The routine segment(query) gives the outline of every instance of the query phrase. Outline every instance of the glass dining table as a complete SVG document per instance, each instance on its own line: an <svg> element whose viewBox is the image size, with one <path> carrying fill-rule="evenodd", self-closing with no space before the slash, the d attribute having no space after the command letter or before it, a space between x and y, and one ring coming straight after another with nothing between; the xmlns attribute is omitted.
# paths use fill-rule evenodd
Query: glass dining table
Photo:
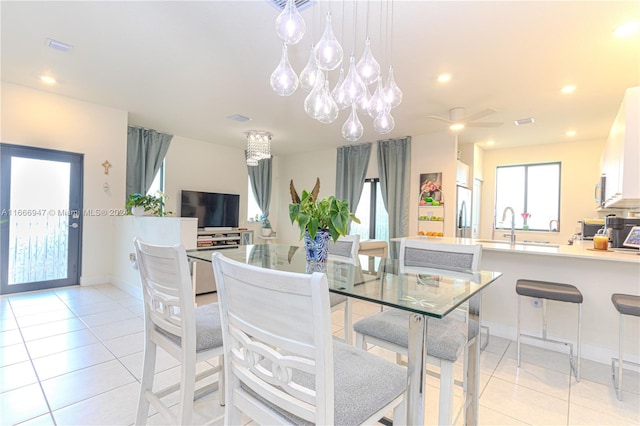
<svg viewBox="0 0 640 426"><path fill-rule="evenodd" d="M479 329L481 317L481 292L501 276L501 272L483 271L464 272L441 269L411 268L400 265L397 259L392 259L361 255L355 260L330 255L326 264L310 264L306 262L304 247L279 244L260 244L220 250L200 249L187 251L188 258L192 261L211 262L212 253L217 251L230 258L240 262L275 270L303 273L321 272L327 275L330 292L410 312L407 372L407 425L424 425L428 318L442 318L463 307L468 325L468 336L480 336ZM477 338L470 341L468 360L466 371L467 399L463 423L476 426L478 417L480 344Z"/></svg>

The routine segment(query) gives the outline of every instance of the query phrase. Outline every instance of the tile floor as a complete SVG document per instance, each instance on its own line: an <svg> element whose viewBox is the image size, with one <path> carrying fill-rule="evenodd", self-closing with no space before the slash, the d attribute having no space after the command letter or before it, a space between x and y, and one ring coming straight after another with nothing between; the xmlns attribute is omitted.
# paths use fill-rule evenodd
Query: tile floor
<svg viewBox="0 0 640 426"><path fill-rule="evenodd" d="M72 287L0 297L0 425L130 425L134 422L138 396L143 346L143 311L141 301L111 285L85 287ZM544 425L640 425L640 381L638 373L626 372L624 402L619 402L611 385L608 365L583 360L583 379L578 383L570 377L567 359L565 355L524 345L522 367L517 370L515 360L515 342L492 336L489 346L481 355L480 409L479 424L485 425L539 424ZM218 417L221 425L223 412L214 393L198 399L195 405L194 422L204 422L206 418ZM163 386L179 377L179 366L170 356L160 353L158 357L157 384ZM437 379L428 377L426 424L437 424ZM376 311L379 307L361 302L354 302L354 321ZM334 334L342 336L343 314L339 311L333 314ZM165 424L159 415L151 410L148 424ZM216 300L214 294L197 297L199 305ZM392 354L375 347L370 351L395 360ZM461 391L456 389L456 403L460 404Z"/></svg>

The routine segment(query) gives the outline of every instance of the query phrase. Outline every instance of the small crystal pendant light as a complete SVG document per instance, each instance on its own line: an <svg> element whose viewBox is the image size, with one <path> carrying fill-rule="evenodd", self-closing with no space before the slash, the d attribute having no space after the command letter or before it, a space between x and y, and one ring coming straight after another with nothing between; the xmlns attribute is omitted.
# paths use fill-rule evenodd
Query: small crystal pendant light
<svg viewBox="0 0 640 426"><path fill-rule="evenodd" d="M368 109L368 113L372 118L376 118L379 114L385 110L389 110L390 106L383 89L382 83L382 79L383 78L379 77L377 87L374 93L371 97L370 102Z"/></svg>
<svg viewBox="0 0 640 426"><path fill-rule="evenodd" d="M304 90L308 92L314 88L317 71L320 69L318 68L314 49L314 45L312 45L310 54L309 59L306 65L300 74L300 85Z"/></svg>
<svg viewBox="0 0 640 426"><path fill-rule="evenodd" d="M392 109L393 108L397 107L402 101L403 94L399 87L396 85L393 74L393 66L389 66L389 72L386 86L384 90L386 96Z"/></svg>
<svg viewBox="0 0 640 426"><path fill-rule="evenodd" d="M331 24L331 14L330 11L327 15L325 31L321 39L316 46L316 55L319 68L326 70L332 70L338 67L342 61L343 55L343 50L340 44L334 35Z"/></svg>
<svg viewBox="0 0 640 426"><path fill-rule="evenodd" d="M365 48L363 55L357 64L356 68L359 75L362 78L363 82L367 85L374 83L377 79L380 74L380 66L374 57L371 51L370 44L370 38L366 37Z"/></svg>
<svg viewBox="0 0 640 426"><path fill-rule="evenodd" d="M364 94L366 90L366 86L356 71L355 66L355 60L353 55L351 55L350 60L350 64L348 73L343 84L343 87L347 95L346 101L347 101L349 105L354 103L358 101Z"/></svg>
<svg viewBox="0 0 640 426"><path fill-rule="evenodd" d="M288 61L287 45L283 43L282 55L280 63L271 75L270 82L272 88L279 96L289 96L294 93L298 86L299 82L298 77Z"/></svg>
<svg viewBox="0 0 640 426"><path fill-rule="evenodd" d="M363 126L358 117L356 112L356 108L355 104L352 104L351 109L351 113L348 119L342 127L342 134L345 139L352 142L358 140L362 136L363 132Z"/></svg>
<svg viewBox="0 0 640 426"><path fill-rule="evenodd" d="M304 110L312 119L320 119L325 113L324 85L325 81L324 74L318 69L314 87L304 101Z"/></svg>
<svg viewBox="0 0 640 426"><path fill-rule="evenodd" d="M339 109L331 94L329 90L329 84L328 79L325 79L324 86L323 94L324 102L324 112L322 116L317 120L323 123L328 124L334 122L337 118L339 113Z"/></svg>
<svg viewBox="0 0 640 426"><path fill-rule="evenodd" d="M331 93L331 95L340 110L342 110L346 108L350 105L347 101L347 94L344 88L344 68L341 66L340 71L339 78L336 85Z"/></svg>
<svg viewBox="0 0 640 426"><path fill-rule="evenodd" d="M377 133L381 134L385 134L391 132L395 126L395 121L393 117L390 113L390 109L386 109L380 113L374 120L374 129Z"/></svg>
<svg viewBox="0 0 640 426"><path fill-rule="evenodd" d="M290 45L298 43L302 38L306 29L305 21L299 12L295 4L295 0L287 0L285 7L276 20L276 31L278 35L286 44Z"/></svg>

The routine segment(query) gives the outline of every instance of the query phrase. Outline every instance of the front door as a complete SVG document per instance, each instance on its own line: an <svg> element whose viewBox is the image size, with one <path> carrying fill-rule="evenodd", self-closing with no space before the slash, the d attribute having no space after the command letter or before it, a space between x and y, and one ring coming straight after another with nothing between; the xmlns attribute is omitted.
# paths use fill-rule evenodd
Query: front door
<svg viewBox="0 0 640 426"><path fill-rule="evenodd" d="M0 144L0 294L4 294L52 288L79 284L82 225L82 197L83 155L46 149L6 144Z"/></svg>

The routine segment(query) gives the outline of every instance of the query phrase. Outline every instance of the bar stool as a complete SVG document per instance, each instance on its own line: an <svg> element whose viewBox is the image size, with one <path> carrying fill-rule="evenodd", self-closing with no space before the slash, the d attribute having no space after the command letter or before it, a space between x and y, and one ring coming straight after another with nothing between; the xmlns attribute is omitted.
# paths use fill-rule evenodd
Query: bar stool
<svg viewBox="0 0 640 426"><path fill-rule="evenodd" d="M619 358L612 358L612 377L614 388L615 388L618 400L622 400L622 390L623 368L624 363L630 364L636 366L640 366L640 364L623 360L623 331L624 315L628 315L640 317L640 296L624 294L612 294L611 299L614 306L619 313ZM616 372L615 366L616 360L618 363L618 379L616 384Z"/></svg>
<svg viewBox="0 0 640 426"><path fill-rule="evenodd" d="M516 283L516 291L518 295L518 309L517 328L517 366L520 367L521 353L521 336L523 336L535 339L569 346L570 366L573 373L578 382L580 378L581 348L581 322L583 295L574 285L524 279L519 279ZM563 342L547 338L547 321L546 304L547 300L551 300L578 304L577 358L577 363L574 363L573 356L573 343ZM542 337L525 334L520 332L521 326L521 302L522 296L542 299L542 314L543 324Z"/></svg>

